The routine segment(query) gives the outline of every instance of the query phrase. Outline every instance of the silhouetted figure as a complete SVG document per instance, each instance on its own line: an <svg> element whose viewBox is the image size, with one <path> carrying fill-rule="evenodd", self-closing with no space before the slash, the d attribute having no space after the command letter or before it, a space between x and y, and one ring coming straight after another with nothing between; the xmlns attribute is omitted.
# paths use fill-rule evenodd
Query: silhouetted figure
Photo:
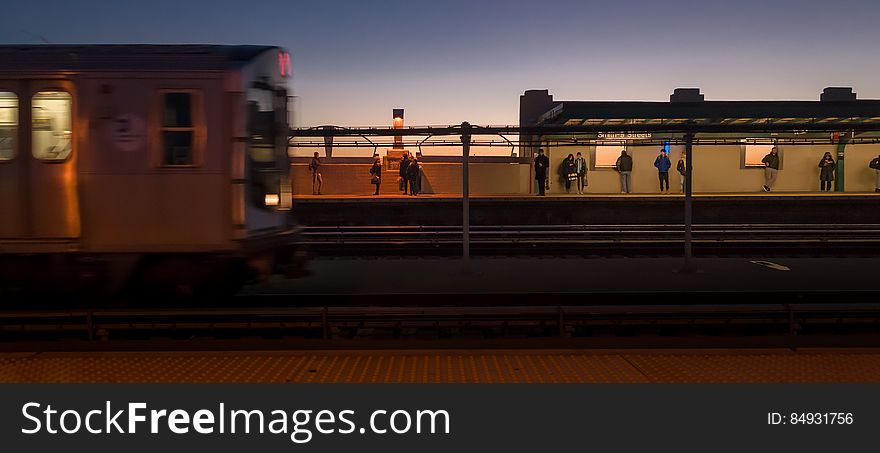
<svg viewBox="0 0 880 453"><path fill-rule="evenodd" d="M410 163L407 168L407 172L410 188L410 195L415 196L419 195L420 191L421 167L419 163L418 159L413 159Z"/></svg>
<svg viewBox="0 0 880 453"><path fill-rule="evenodd" d="M319 157L319 153L315 152L313 157L309 165L309 170L311 174L312 180L313 195L320 195L321 193L323 181L322 176L320 169L321 163Z"/></svg>
<svg viewBox="0 0 880 453"><path fill-rule="evenodd" d="M671 167L671 162L667 155L665 148L661 148L660 152L654 162L654 166L658 169L658 175L660 187L660 193L664 193L669 191L669 170Z"/></svg>
<svg viewBox="0 0 880 453"><path fill-rule="evenodd" d="M832 187L832 182L834 181L835 177L836 164L830 152L826 152L823 157L819 162L818 166L820 169L820 181L821 191L831 192Z"/></svg>
<svg viewBox="0 0 880 453"><path fill-rule="evenodd" d="M408 168L410 164L408 153L404 152L402 159L400 163L399 171L400 183L400 189L405 196L407 194L408 182Z"/></svg>
<svg viewBox="0 0 880 453"><path fill-rule="evenodd" d="M766 192L770 192L777 178L780 162L778 154L778 147L773 146L770 153L765 156L762 160L765 166L765 182L762 189Z"/></svg>
<svg viewBox="0 0 880 453"><path fill-rule="evenodd" d="M680 181L681 193L685 193L685 186L687 166L686 161L686 153L682 152L676 168L680 176Z"/></svg>
<svg viewBox="0 0 880 453"><path fill-rule="evenodd" d="M575 163L575 168L577 179L578 194L583 194L587 185L587 181L586 177L587 171L587 164L585 159L579 151L576 156Z"/></svg>
<svg viewBox="0 0 880 453"><path fill-rule="evenodd" d="M562 168L561 170L565 185L566 193L570 193L570 191L572 184L577 178L576 166L574 156L571 154L569 154L562 164Z"/></svg>
<svg viewBox="0 0 880 453"><path fill-rule="evenodd" d="M632 158L627 153L623 149L615 164L615 169L620 173L621 193L631 193L632 187L631 175L633 166Z"/></svg>
<svg viewBox="0 0 880 453"><path fill-rule="evenodd" d="M535 165L535 180L538 182L539 196L545 196L546 183L547 177L547 170L550 164L549 159L544 153L544 149L539 149L538 154L535 158L534 167Z"/></svg>
<svg viewBox="0 0 880 453"><path fill-rule="evenodd" d="M375 191L374 195L379 195L380 188L381 182L381 167L379 159L375 159L373 164L370 169L371 179L371 184L375 185Z"/></svg>

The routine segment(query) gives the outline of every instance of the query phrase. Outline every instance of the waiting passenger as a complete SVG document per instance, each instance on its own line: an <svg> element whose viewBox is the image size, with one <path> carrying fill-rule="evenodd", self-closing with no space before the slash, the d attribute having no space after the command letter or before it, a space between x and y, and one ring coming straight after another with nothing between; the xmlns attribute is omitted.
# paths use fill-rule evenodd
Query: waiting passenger
<svg viewBox="0 0 880 453"><path fill-rule="evenodd" d="M535 158L534 167L535 165L535 179L537 182L539 189L538 196L545 196L547 174L547 170L549 166L549 158L544 153L544 149L539 149L538 154Z"/></svg>
<svg viewBox="0 0 880 453"><path fill-rule="evenodd" d="M587 167L586 161L579 151L575 160L575 168L577 176L577 180L578 194L583 194L587 185L587 181L586 177Z"/></svg>
<svg viewBox="0 0 880 453"><path fill-rule="evenodd" d="M766 155L762 160L765 166L765 182L762 189L766 192L770 192L777 178L778 174L780 160L779 159L777 146L773 146L769 154Z"/></svg>
<svg viewBox="0 0 880 453"><path fill-rule="evenodd" d="M686 153L682 152L676 168L680 175L680 181L681 193L685 193L685 186L687 165L686 160Z"/></svg>
<svg viewBox="0 0 880 453"><path fill-rule="evenodd" d="M564 181L566 193L570 193L571 186L573 181L577 180L576 163L573 155L569 154L562 164L562 174Z"/></svg>
<svg viewBox="0 0 880 453"><path fill-rule="evenodd" d="M615 164L615 169L620 173L621 193L631 193L632 185L631 176L633 165L632 158L627 154L625 150L622 150L621 154L618 158Z"/></svg>
<svg viewBox="0 0 880 453"><path fill-rule="evenodd" d="M421 170L420 165L418 159L414 158L409 164L407 168L407 173L409 182L410 190L410 195L415 196L419 195L420 191Z"/></svg>
<svg viewBox="0 0 880 453"><path fill-rule="evenodd" d="M880 154L878 157L872 160L869 164L869 168L875 170L876 176L875 192L880 193Z"/></svg>
<svg viewBox="0 0 880 453"><path fill-rule="evenodd" d="M660 193L665 193L669 191L669 170L671 167L671 162L666 153L665 148L661 148L660 152L655 160L654 165L658 170L658 174L660 186ZM665 184L665 190L664 187L664 182Z"/></svg>
<svg viewBox="0 0 880 453"><path fill-rule="evenodd" d="M375 185L375 191L374 195L379 195L381 180L381 170L380 159L376 158L370 170L371 178L371 184Z"/></svg>
<svg viewBox="0 0 880 453"><path fill-rule="evenodd" d="M399 188L405 196L407 194L408 180L408 167L410 164L408 153L404 151L400 164L399 171L399 175L400 179Z"/></svg>
<svg viewBox="0 0 880 453"><path fill-rule="evenodd" d="M321 163L319 157L319 153L315 152L313 157L309 165L309 169L311 174L312 180L313 195L321 195L322 186L323 182L322 177L320 170Z"/></svg>
<svg viewBox="0 0 880 453"><path fill-rule="evenodd" d="M832 183L835 179L835 175L836 164L830 152L826 152L823 157L819 162L818 166L820 169L820 177L821 191L831 192L832 187Z"/></svg>

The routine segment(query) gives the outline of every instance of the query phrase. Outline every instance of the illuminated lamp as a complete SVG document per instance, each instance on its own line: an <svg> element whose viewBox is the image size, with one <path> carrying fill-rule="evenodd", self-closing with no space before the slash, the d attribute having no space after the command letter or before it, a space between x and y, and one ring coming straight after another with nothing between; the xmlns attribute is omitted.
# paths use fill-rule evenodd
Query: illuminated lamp
<svg viewBox="0 0 880 453"><path fill-rule="evenodd" d="M264 202L266 206L278 206L280 203L280 198L279 194L266 194L265 197Z"/></svg>

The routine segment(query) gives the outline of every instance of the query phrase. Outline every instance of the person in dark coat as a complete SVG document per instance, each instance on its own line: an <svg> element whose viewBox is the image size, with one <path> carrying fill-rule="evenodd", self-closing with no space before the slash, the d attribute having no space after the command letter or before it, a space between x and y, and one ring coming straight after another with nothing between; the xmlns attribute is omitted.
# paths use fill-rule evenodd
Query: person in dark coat
<svg viewBox="0 0 880 453"><path fill-rule="evenodd" d="M586 173L587 175L587 165L585 159L579 151L575 160L575 167L577 175L578 187L578 194L583 194L586 186L587 186Z"/></svg>
<svg viewBox="0 0 880 453"><path fill-rule="evenodd" d="M633 162L632 158L623 149L615 164L615 169L620 173L621 189L621 193L631 193L632 189L631 172L632 174Z"/></svg>
<svg viewBox="0 0 880 453"><path fill-rule="evenodd" d="M561 171L565 186L566 193L570 193L571 186L573 181L577 179L576 165L574 157L572 154L569 154L565 160L563 161Z"/></svg>
<svg viewBox="0 0 880 453"><path fill-rule="evenodd" d="M836 164L830 152L826 152L823 157L819 162L818 166L820 169L820 178L821 190L826 192L831 191L833 182L835 178L835 174Z"/></svg>
<svg viewBox="0 0 880 453"><path fill-rule="evenodd" d="M686 153L682 152L676 168L680 176L680 181L681 193L685 193L685 186L687 166L686 159Z"/></svg>
<svg viewBox="0 0 880 453"><path fill-rule="evenodd" d="M655 160L654 165L658 170L658 174L660 186L660 193L669 192L669 170L671 167L671 162L666 153L665 148L661 148L660 152Z"/></svg>
<svg viewBox="0 0 880 453"><path fill-rule="evenodd" d="M408 168L410 164L408 153L404 152L402 159L400 163L399 171L400 183L400 190L402 190L404 195L408 194L407 193L408 183Z"/></svg>
<svg viewBox="0 0 880 453"><path fill-rule="evenodd" d="M374 195L379 195L381 180L381 168L380 161L378 158L374 160L374 163L370 169L371 179L371 184L375 185L375 191Z"/></svg>
<svg viewBox="0 0 880 453"><path fill-rule="evenodd" d="M320 195L322 190L323 180L322 175L320 170L321 164L318 152L315 152L313 157L309 164L309 169L312 179L312 183L313 195Z"/></svg>
<svg viewBox="0 0 880 453"><path fill-rule="evenodd" d="M535 179L538 183L539 191L538 196L545 196L545 191L547 175L547 170L550 164L549 159L544 153L544 149L539 149L538 154L535 158L534 167L535 165Z"/></svg>
<svg viewBox="0 0 880 453"><path fill-rule="evenodd" d="M410 196L417 196L420 191L421 167L418 160L414 158L410 163L407 168L407 172L410 189Z"/></svg>
<svg viewBox="0 0 880 453"><path fill-rule="evenodd" d="M765 182L762 189L766 192L770 192L777 178L780 164L777 146L773 146L770 153L765 156L762 160L762 162L765 166Z"/></svg>

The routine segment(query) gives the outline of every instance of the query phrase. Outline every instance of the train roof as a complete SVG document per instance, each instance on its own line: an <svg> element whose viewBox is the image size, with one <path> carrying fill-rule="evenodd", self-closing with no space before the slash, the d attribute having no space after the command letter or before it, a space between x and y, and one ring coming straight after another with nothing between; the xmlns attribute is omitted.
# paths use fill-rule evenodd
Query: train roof
<svg viewBox="0 0 880 453"><path fill-rule="evenodd" d="M243 66L264 52L280 48L276 46L243 45L51 45L0 45L0 71L59 71L165 70L184 71L217 71L238 68Z"/></svg>

